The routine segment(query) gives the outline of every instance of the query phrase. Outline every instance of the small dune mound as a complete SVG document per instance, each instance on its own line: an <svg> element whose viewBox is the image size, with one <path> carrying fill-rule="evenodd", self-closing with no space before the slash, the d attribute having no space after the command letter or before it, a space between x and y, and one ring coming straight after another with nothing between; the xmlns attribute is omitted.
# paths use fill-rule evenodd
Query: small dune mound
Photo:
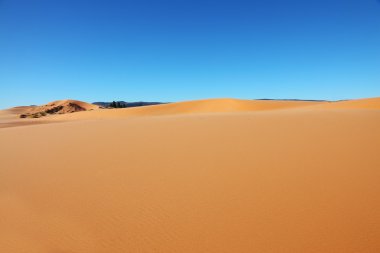
<svg viewBox="0 0 380 253"><path fill-rule="evenodd" d="M56 114L62 114L78 112L83 111L88 111L92 110L99 109L99 106L80 101L74 100L60 100L54 101L49 103L45 105L37 106L32 106L24 108L23 112L20 116L20 118L37 118L49 115Z"/></svg>

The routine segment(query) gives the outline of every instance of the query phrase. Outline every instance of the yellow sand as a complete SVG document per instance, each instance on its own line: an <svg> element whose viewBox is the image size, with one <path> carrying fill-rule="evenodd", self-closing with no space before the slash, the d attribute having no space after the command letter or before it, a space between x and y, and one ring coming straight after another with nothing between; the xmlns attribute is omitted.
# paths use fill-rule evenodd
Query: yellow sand
<svg viewBox="0 0 380 253"><path fill-rule="evenodd" d="M118 252L211 253L231 252L244 253L258 252L263 253L380 253L380 113L378 100L370 106L359 104L345 108L325 108L320 103L308 104L297 102L256 101L252 104L245 101L223 99L126 109L98 110L46 117L61 123L0 128L0 252L19 253L114 253Z"/></svg>

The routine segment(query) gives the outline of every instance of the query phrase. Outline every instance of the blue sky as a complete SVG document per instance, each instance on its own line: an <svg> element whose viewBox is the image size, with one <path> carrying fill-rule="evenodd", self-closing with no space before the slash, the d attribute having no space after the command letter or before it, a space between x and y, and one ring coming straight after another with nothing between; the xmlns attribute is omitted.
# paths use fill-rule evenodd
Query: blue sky
<svg viewBox="0 0 380 253"><path fill-rule="evenodd" d="M0 108L19 105L40 104L59 99L72 98L91 102L116 100L137 101L176 101L218 97L230 97L250 99L260 98L341 99L380 96L380 2L376 0L321 0L317 1L289 0L242 1L238 0L138 0L133 1L101 0L0 0Z"/></svg>

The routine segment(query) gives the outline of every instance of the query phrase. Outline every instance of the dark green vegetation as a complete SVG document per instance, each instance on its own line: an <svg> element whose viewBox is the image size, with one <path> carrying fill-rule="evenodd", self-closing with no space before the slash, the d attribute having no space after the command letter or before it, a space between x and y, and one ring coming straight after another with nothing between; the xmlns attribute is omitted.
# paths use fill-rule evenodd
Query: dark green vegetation
<svg viewBox="0 0 380 253"><path fill-rule="evenodd" d="M117 102L114 101L110 103L108 107L113 108L124 108L126 107L126 103L123 103L119 101Z"/></svg>
<svg viewBox="0 0 380 253"><path fill-rule="evenodd" d="M94 102L93 104L106 108L123 108L136 107L154 105L165 104L167 103L161 102L142 102L144 101L136 102L132 102L118 101L114 101L112 102Z"/></svg>

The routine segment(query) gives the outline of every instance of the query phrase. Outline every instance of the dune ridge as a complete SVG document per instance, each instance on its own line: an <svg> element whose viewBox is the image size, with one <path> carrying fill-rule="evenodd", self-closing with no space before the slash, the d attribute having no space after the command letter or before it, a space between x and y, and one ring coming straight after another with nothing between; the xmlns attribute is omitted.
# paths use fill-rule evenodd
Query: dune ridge
<svg viewBox="0 0 380 253"><path fill-rule="evenodd" d="M226 99L210 99L190 101L179 102L167 104L146 106L142 107L105 110L99 110L74 114L59 115L54 119L61 120L102 119L123 118L128 117L151 116L180 115L226 113L239 113L260 112L280 110L306 110L335 110L346 109L350 110L357 109L380 109L380 98L375 98L355 100L331 102L324 101L274 100L245 100L224 98Z"/></svg>
<svg viewBox="0 0 380 253"><path fill-rule="evenodd" d="M99 109L99 106L76 100L65 99L67 100L60 100L54 101L44 105L39 106L19 107L13 108L13 111L22 112L20 116L25 118L28 117L37 118L53 114L63 114L84 111L88 111L92 110Z"/></svg>
<svg viewBox="0 0 380 253"><path fill-rule="evenodd" d="M60 100L54 101L44 105L38 106L34 105L30 106L19 106L11 108L4 110L0 110L0 128L34 125L37 124L43 124L50 123L54 122L50 116L58 115L77 112L89 111L96 110L100 108L99 106L76 100L67 99L65 100Z"/></svg>
<svg viewBox="0 0 380 253"><path fill-rule="evenodd" d="M153 105L140 107L117 109L102 109L98 106L75 100L61 100L52 102L42 106L20 106L0 111L0 128L59 122L82 120L111 119L147 116L181 115L202 114L227 113L241 113L260 112L282 110L366 110L370 109L375 110L380 110L380 98L373 98L332 102L326 101L279 100L245 100L225 98L223 99L209 99L179 102L167 104ZM28 119L17 119L22 114L27 115ZM45 112L50 110L50 114ZM45 115L49 116L39 118Z"/></svg>
<svg viewBox="0 0 380 253"><path fill-rule="evenodd" d="M319 104L325 102L303 101L294 101L276 100L272 101L268 100L245 100L237 99L223 98L221 99L210 99L190 101L179 102L167 104L155 105L141 107L131 108L114 109L100 110L70 115L60 115L57 119L65 120L86 119L115 118L120 118L132 116L155 116L187 114L218 113L252 112L259 111L275 110L297 108L306 107Z"/></svg>
<svg viewBox="0 0 380 253"><path fill-rule="evenodd" d="M318 108L331 109L374 109L379 110L380 108L380 97L375 97L377 98L366 98L362 99L350 100L334 102L324 103L317 106Z"/></svg>

